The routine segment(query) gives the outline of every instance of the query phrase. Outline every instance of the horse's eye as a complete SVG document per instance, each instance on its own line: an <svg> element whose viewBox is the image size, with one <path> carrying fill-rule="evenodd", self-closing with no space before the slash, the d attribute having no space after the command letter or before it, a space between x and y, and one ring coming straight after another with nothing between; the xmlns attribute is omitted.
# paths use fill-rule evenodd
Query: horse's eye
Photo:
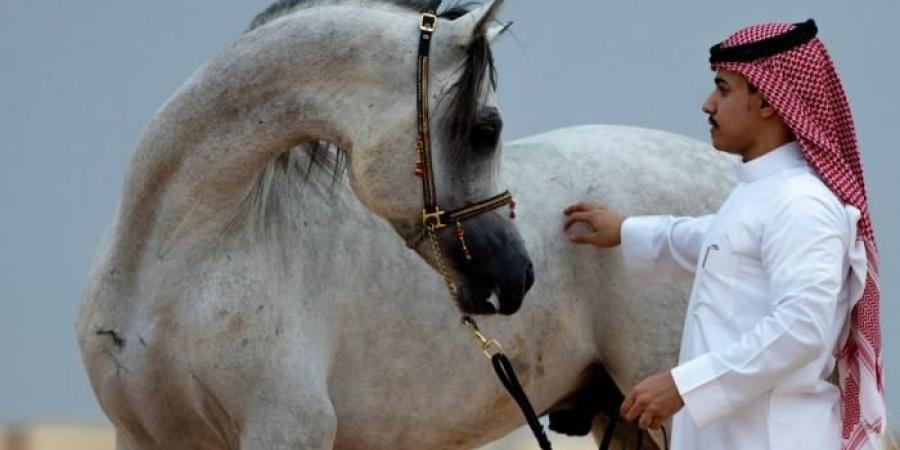
<svg viewBox="0 0 900 450"><path fill-rule="evenodd" d="M488 154L495 150L498 144L502 128L502 122L499 117L495 117L490 120L477 122L471 131L470 137L470 141L473 151L477 154Z"/></svg>

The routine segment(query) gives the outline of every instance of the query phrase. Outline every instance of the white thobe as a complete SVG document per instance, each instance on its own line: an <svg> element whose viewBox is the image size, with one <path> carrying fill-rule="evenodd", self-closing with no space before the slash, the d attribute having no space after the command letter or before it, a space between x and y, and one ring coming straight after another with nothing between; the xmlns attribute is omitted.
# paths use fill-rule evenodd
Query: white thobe
<svg viewBox="0 0 900 450"><path fill-rule="evenodd" d="M650 216L627 218L622 227L622 249L627 266L645 274L695 277L685 319L679 363L671 373L686 406L672 418L672 450L773 449L840 449L841 431L841 390L829 380L836 363L836 351L846 338L850 308L861 296L866 273L866 256L863 243L857 241L858 209L840 202L808 165L794 142L749 162L737 165L738 185L715 215L693 218Z"/></svg>

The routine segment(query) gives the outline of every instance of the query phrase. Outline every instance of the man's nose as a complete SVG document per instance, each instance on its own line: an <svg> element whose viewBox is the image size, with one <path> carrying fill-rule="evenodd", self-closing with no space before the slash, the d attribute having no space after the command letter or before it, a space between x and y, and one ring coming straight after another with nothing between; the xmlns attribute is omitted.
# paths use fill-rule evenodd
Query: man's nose
<svg viewBox="0 0 900 450"><path fill-rule="evenodd" d="M702 106L702 112L703 112L708 115L714 115L716 111L712 96L711 96L706 99Z"/></svg>

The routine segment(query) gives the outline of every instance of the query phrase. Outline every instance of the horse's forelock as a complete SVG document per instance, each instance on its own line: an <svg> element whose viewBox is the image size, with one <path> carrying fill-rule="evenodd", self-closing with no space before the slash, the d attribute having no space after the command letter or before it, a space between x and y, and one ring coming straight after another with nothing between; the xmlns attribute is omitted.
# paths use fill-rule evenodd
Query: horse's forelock
<svg viewBox="0 0 900 450"><path fill-rule="evenodd" d="M494 20L493 14L488 14L476 28L466 52L466 57L461 69L460 77L449 92L451 96L447 115L444 120L444 126L451 137L450 145L453 152L461 158L464 154L464 150L469 143L469 139L479 108L485 83L489 82L492 89L497 87L497 73L490 45L486 32L487 25ZM451 8L448 12L458 17L464 15L472 6L477 4L470 3Z"/></svg>

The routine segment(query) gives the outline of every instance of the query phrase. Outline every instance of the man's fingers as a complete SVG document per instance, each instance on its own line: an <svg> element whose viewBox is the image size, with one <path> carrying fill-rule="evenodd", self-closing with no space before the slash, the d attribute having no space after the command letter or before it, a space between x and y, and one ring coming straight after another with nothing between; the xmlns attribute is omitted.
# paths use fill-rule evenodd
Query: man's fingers
<svg viewBox="0 0 900 450"><path fill-rule="evenodd" d="M587 223L592 225L590 218L590 214L586 212L575 212L568 216L564 225L564 230L568 230L573 224L580 222Z"/></svg>
<svg viewBox="0 0 900 450"><path fill-rule="evenodd" d="M627 411L629 411L634 402L635 398L633 391L630 391L620 406L620 415L624 417Z"/></svg>
<svg viewBox="0 0 900 450"><path fill-rule="evenodd" d="M594 203L582 201L569 206L564 210L564 214L568 215L574 212L580 212L600 209L604 209L602 206Z"/></svg>
<svg viewBox="0 0 900 450"><path fill-rule="evenodd" d="M646 406L636 395L635 397L627 409L624 409L623 416L626 420L633 421L639 418L644 411ZM626 406L623 402L623 407Z"/></svg>
<svg viewBox="0 0 900 450"><path fill-rule="evenodd" d="M641 429L645 430L649 429L655 420L654 415L648 411L645 411L641 416L638 424Z"/></svg>
<svg viewBox="0 0 900 450"><path fill-rule="evenodd" d="M625 412L623 416L626 420L633 421L639 418L642 413L643 413L644 409L643 405L638 402L634 402L630 408Z"/></svg>
<svg viewBox="0 0 900 450"><path fill-rule="evenodd" d="M570 241L577 244L582 244L593 243L595 234L590 234L586 235L575 235L570 237Z"/></svg>
<svg viewBox="0 0 900 450"><path fill-rule="evenodd" d="M568 215L574 212L583 211L586 209L585 204L585 202L579 202L569 206L564 210L564 214Z"/></svg>

